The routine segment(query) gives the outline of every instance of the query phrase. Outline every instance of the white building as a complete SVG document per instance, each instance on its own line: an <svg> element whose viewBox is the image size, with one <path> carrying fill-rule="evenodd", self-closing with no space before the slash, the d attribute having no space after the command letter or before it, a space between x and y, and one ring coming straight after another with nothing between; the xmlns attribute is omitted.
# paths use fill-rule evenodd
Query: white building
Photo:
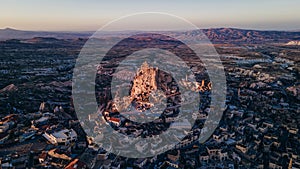
<svg viewBox="0 0 300 169"><path fill-rule="evenodd" d="M62 130L53 132L46 131L43 135L43 137L47 139L50 143L55 144L69 144L69 143L77 140L77 133L72 129L66 129Z"/></svg>

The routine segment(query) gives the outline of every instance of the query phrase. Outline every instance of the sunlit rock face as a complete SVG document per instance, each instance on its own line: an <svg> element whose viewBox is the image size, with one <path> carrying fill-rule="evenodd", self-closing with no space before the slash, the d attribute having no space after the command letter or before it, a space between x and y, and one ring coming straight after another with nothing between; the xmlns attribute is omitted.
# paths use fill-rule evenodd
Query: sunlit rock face
<svg viewBox="0 0 300 169"><path fill-rule="evenodd" d="M300 45L300 41L289 41L291 42L286 43L286 45L295 46L299 46Z"/></svg>
<svg viewBox="0 0 300 169"><path fill-rule="evenodd" d="M150 97L154 97L153 93L157 90L157 81L156 83L158 69L156 68L149 67L149 65L145 62L144 62L139 70L138 70L136 75L133 81L133 84L130 92L130 96L132 103L136 109L141 111L149 109L152 107L154 103L150 103Z"/></svg>

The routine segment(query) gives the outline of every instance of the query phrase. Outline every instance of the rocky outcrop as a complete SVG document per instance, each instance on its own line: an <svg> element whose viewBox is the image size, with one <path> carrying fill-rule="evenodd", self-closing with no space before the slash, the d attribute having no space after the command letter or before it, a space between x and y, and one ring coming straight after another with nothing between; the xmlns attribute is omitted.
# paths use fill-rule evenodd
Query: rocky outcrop
<svg viewBox="0 0 300 169"><path fill-rule="evenodd" d="M300 41L291 41L285 44L288 46L299 46L300 45Z"/></svg>
<svg viewBox="0 0 300 169"><path fill-rule="evenodd" d="M13 85L15 84L11 84L7 86L0 90L0 93L3 93L17 91L18 90L17 86Z"/></svg>
<svg viewBox="0 0 300 169"><path fill-rule="evenodd" d="M130 94L131 101L135 101L135 107L138 109L149 109L152 105L151 103L150 105L149 99L152 91L158 90L157 89L157 84L156 80L158 69L156 68L149 67L149 65L145 62L144 62L139 70L138 70L136 75L133 81L133 83Z"/></svg>

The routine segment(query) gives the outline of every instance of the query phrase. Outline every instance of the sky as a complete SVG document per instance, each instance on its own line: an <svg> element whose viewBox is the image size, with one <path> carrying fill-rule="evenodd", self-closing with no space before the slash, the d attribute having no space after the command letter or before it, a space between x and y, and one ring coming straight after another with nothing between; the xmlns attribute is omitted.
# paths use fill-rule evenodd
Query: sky
<svg viewBox="0 0 300 169"><path fill-rule="evenodd" d="M109 22L120 17L134 13L141 12L164 12L179 16L184 18L201 28L229 27L266 30L300 30L300 0L208 0L108 0L104 1L100 0L0 0L0 30L6 27L24 30L64 31L94 31Z"/></svg>

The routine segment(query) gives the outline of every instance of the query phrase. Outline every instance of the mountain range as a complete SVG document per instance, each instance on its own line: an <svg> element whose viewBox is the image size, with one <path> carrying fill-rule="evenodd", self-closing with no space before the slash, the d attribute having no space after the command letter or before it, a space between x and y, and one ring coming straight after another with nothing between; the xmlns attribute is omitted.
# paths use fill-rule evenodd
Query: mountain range
<svg viewBox="0 0 300 169"><path fill-rule="evenodd" d="M19 30L10 28L6 28L4 29L0 29L0 40L19 39L29 39L37 37L48 37L60 39L65 39L82 38L86 38L90 36L93 32L62 32L38 31L31 31Z"/></svg>
<svg viewBox="0 0 300 169"><path fill-rule="evenodd" d="M281 31L251 30L232 28L212 28L210 29L202 29L205 35L214 43L249 43L256 44L269 42L267 43L287 43L291 41L300 41L300 31ZM61 32L39 31L29 31L19 30L8 28L4 29L0 29L0 41L12 39L29 39L38 37L42 37L62 39L87 38L89 38L94 32L90 31L82 32Z"/></svg>

